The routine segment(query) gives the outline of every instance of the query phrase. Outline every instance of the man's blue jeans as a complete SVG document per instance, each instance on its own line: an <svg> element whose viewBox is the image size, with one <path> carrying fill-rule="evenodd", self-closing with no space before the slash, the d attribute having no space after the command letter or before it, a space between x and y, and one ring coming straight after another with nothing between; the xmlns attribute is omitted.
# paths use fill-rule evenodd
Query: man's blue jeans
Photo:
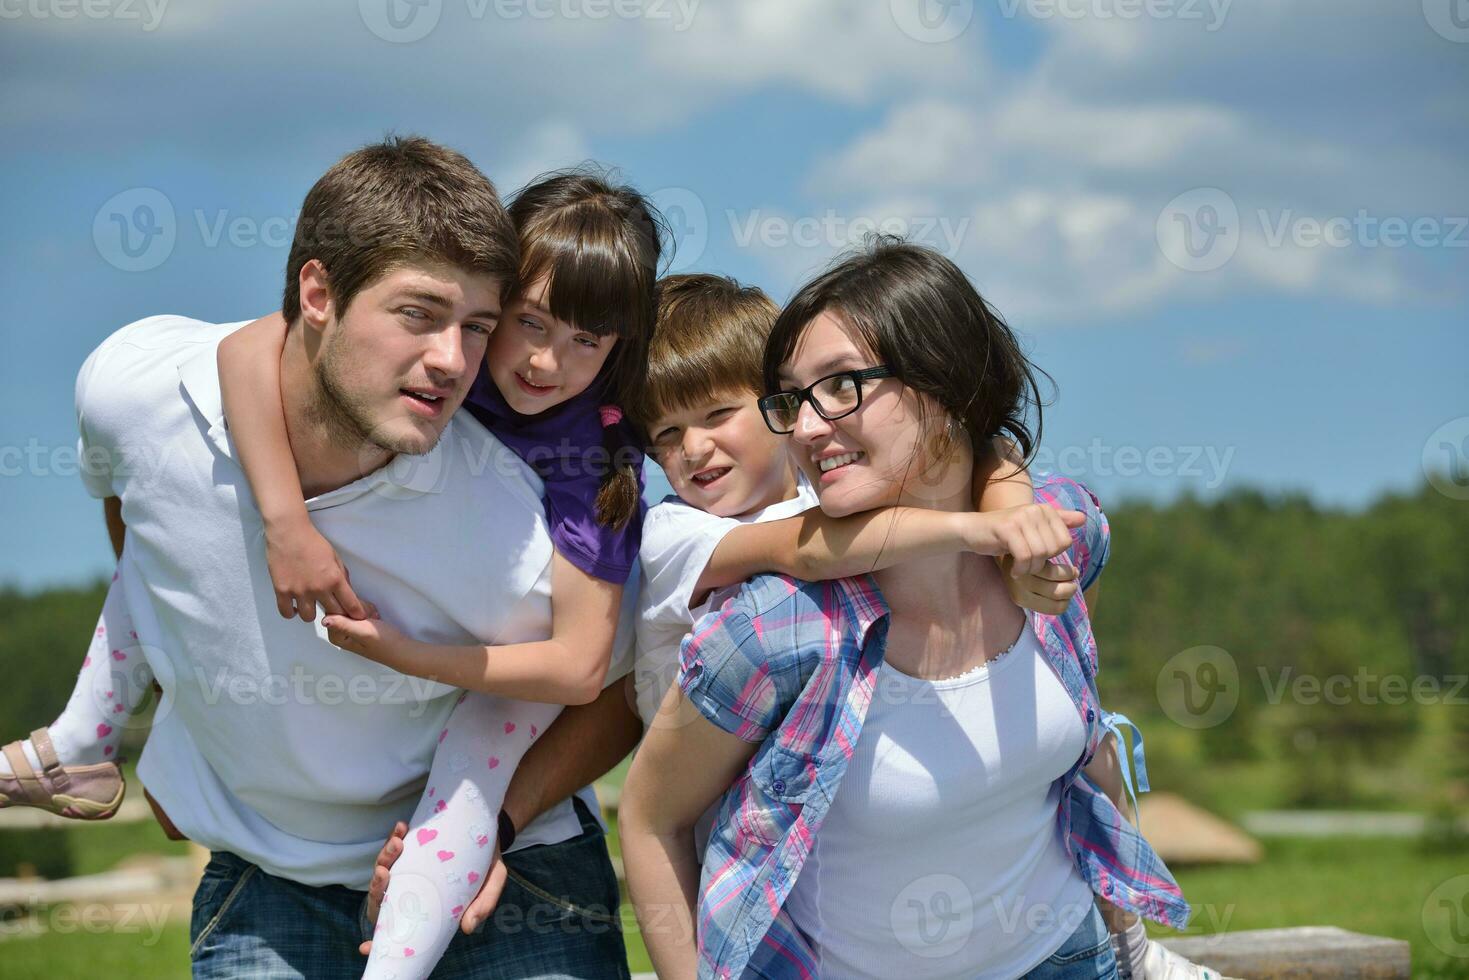
<svg viewBox="0 0 1469 980"><path fill-rule="evenodd" d="M620 923L618 886L601 829L580 800L575 802L584 830L580 836L558 844L528 847L505 857L509 877L495 913L471 935L457 934L432 976L436 980L526 980L551 977L626 980L629 976ZM339 886L311 887L270 875L230 852L214 852L194 896L191 929L191 956L194 980L287 980L359 980L367 962L357 946L371 935L365 916L366 893Z"/></svg>

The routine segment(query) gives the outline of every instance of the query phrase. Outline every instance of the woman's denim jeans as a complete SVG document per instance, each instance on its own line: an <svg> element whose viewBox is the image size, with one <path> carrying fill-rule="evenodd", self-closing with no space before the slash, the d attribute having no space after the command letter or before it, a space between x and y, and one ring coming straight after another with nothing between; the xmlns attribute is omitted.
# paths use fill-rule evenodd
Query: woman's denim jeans
<svg viewBox="0 0 1469 980"><path fill-rule="evenodd" d="M1117 977L1117 966L1108 931L1100 914L1093 905L1089 915L1061 947L1050 957L1025 975L1026 980L1110 980Z"/></svg>

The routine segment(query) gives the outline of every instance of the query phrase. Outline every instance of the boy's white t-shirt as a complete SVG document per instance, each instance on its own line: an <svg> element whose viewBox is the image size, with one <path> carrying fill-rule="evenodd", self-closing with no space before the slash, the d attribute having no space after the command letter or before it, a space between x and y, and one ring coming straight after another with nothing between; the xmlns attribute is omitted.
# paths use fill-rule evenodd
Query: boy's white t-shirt
<svg viewBox="0 0 1469 980"><path fill-rule="evenodd" d="M636 627L636 658L634 674L637 709L646 727L651 725L666 692L676 678L681 643L700 616L720 606L739 590L739 585L713 590L702 603L690 609L697 582L724 536L740 525L780 520L801 514L819 503L816 492L803 474L798 474L797 495L742 518L722 517L699 510L672 494L650 509L645 517L640 555L641 580Z"/></svg>

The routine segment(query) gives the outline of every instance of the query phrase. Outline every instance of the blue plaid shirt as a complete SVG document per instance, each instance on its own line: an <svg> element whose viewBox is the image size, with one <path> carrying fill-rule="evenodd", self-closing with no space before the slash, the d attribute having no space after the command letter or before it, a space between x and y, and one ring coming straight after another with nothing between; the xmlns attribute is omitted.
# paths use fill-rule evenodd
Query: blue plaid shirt
<svg viewBox="0 0 1469 980"><path fill-rule="evenodd" d="M699 978L817 976L815 956L784 910L784 903L809 854L859 739L885 649L889 610L870 576L811 583L765 574L754 579L719 610L702 618L682 646L679 685L688 698L715 726L760 745L747 768L722 797L717 823L704 857L698 914ZM1081 591L1060 617L1029 613L1029 624L1087 727L1086 751L1065 775L1057 819L1066 847L1093 891L1125 909L1180 929L1188 922L1189 908L1165 864L1110 800L1082 774L1106 731L1096 688L1097 652ZM1072 531L1073 546L1058 558L1082 570L1082 589L1094 582L1108 556L1110 529L1095 497L1083 485L1061 477L1038 477L1037 500L1086 513L1085 525Z"/></svg>

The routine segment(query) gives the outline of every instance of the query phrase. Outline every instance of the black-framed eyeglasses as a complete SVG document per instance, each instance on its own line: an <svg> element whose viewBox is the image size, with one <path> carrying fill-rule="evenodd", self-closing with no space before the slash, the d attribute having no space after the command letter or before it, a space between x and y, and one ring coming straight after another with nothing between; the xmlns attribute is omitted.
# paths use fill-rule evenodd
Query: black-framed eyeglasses
<svg viewBox="0 0 1469 980"><path fill-rule="evenodd" d="M767 427L775 434L788 434L793 432L803 402L809 402L822 418L832 422L848 415L860 408L864 382L894 376L890 367L883 365L869 368L839 372L826 376L799 390L782 391L760 398L758 404Z"/></svg>

